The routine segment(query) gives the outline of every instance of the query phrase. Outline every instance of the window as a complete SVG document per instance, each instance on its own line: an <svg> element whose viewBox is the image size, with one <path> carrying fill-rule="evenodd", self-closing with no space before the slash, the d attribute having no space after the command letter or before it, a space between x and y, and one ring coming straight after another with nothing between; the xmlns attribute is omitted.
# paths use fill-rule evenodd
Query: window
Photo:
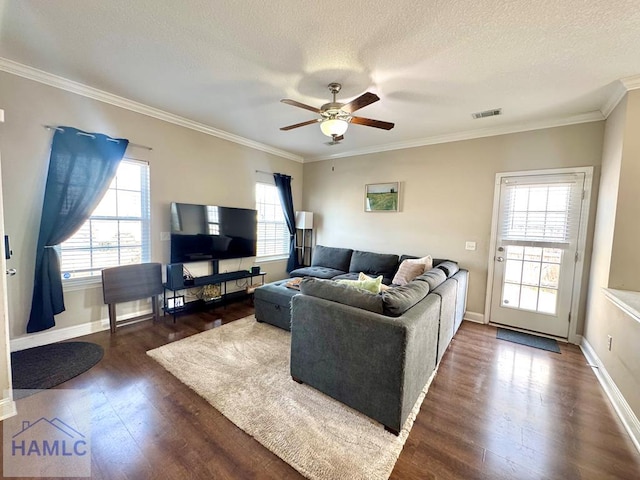
<svg viewBox="0 0 640 480"><path fill-rule="evenodd" d="M89 278L100 277L102 269L122 265L148 262L150 258L150 247L149 222L150 218L149 197L149 167L147 163L123 158L119 166L115 177L101 201L85 224L71 237L58 247L61 258L61 271L63 279Z"/></svg>
<svg viewBox="0 0 640 480"><path fill-rule="evenodd" d="M256 208L258 212L257 257L264 256L289 255L289 231L287 227L277 189L275 185L264 183L256 183Z"/></svg>

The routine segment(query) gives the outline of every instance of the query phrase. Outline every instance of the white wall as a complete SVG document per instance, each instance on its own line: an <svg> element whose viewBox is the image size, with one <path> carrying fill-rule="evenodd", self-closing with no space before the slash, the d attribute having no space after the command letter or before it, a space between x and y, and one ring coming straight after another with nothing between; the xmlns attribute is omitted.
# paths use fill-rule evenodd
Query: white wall
<svg viewBox="0 0 640 480"><path fill-rule="evenodd" d="M594 182L597 186L601 157L604 121L456 142L311 163L304 166L304 209L313 211L318 244L398 254L427 255L455 260L470 271L470 279L467 311L484 314L491 221L495 175L500 172L583 166L596 166ZM401 181L401 211L397 213L378 212L366 213L363 208L365 183ZM594 191L586 256L590 254L596 192ZM477 251L465 251L465 241L476 241ZM585 277L590 269L586 264ZM580 318L578 329L583 326Z"/></svg>
<svg viewBox="0 0 640 480"><path fill-rule="evenodd" d="M254 188L257 177L256 170L285 173L294 176L292 186L296 210L302 206L302 164L149 117L6 73L0 72L0 103L5 110L6 121L2 126L1 142L6 231L11 237L14 256L7 264L18 270L18 275L10 279L8 287L11 338L24 335L30 309L34 271L35 253L52 133L42 125L65 125L118 137L128 138L131 142L152 147L152 152L137 148L129 148L126 155L149 161L151 189L151 242L152 261L167 262L169 258L169 242L160 242L160 232L169 232L169 205L171 201L249 208L255 208ZM65 292L66 312L57 316L55 329L76 326L107 318L107 310L103 304L101 286ZM286 277L284 261L267 264L259 262L268 273L268 281ZM221 265L221 271L249 268L254 262L249 258L241 263L235 261ZM129 311L150 306L142 304L129 306Z"/></svg>

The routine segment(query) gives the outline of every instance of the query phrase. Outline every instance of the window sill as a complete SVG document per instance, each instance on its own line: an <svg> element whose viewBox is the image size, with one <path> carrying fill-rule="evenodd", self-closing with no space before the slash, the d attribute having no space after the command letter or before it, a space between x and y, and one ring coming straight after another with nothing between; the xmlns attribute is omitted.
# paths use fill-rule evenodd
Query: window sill
<svg viewBox="0 0 640 480"><path fill-rule="evenodd" d="M62 281L63 287L63 292L77 291L95 288L101 288L102 284L101 277L90 277L88 278L81 278L64 280Z"/></svg>
<svg viewBox="0 0 640 480"><path fill-rule="evenodd" d="M269 255L271 256L267 256L255 257L256 264L258 262L270 262L283 261L287 261L289 257L288 255Z"/></svg>
<svg viewBox="0 0 640 480"><path fill-rule="evenodd" d="M640 322L640 292L603 288L605 296L613 303L624 312L635 320Z"/></svg>

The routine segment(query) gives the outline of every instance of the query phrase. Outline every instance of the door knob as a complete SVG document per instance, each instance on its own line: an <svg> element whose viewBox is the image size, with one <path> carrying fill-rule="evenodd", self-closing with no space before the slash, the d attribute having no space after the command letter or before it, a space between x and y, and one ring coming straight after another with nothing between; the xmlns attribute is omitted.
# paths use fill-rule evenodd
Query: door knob
<svg viewBox="0 0 640 480"><path fill-rule="evenodd" d="M500 256L498 257L496 257L496 261L499 262L503 262L504 260L504 258Z"/></svg>
<svg viewBox="0 0 640 480"><path fill-rule="evenodd" d="M15 268L11 268L6 270L6 274L9 276L12 276L16 275L17 271Z"/></svg>

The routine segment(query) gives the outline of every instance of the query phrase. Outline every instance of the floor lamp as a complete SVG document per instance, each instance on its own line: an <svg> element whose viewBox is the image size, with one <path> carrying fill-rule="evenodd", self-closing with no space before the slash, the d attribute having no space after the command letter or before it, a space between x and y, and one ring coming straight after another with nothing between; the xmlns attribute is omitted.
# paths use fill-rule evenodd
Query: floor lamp
<svg viewBox="0 0 640 480"><path fill-rule="evenodd" d="M313 212L299 211L295 213L296 221L296 229L302 230L301 253L301 265L306 267L306 251L309 250L309 264L311 260L313 237ZM308 247L306 244L307 230L310 230L310 238Z"/></svg>

